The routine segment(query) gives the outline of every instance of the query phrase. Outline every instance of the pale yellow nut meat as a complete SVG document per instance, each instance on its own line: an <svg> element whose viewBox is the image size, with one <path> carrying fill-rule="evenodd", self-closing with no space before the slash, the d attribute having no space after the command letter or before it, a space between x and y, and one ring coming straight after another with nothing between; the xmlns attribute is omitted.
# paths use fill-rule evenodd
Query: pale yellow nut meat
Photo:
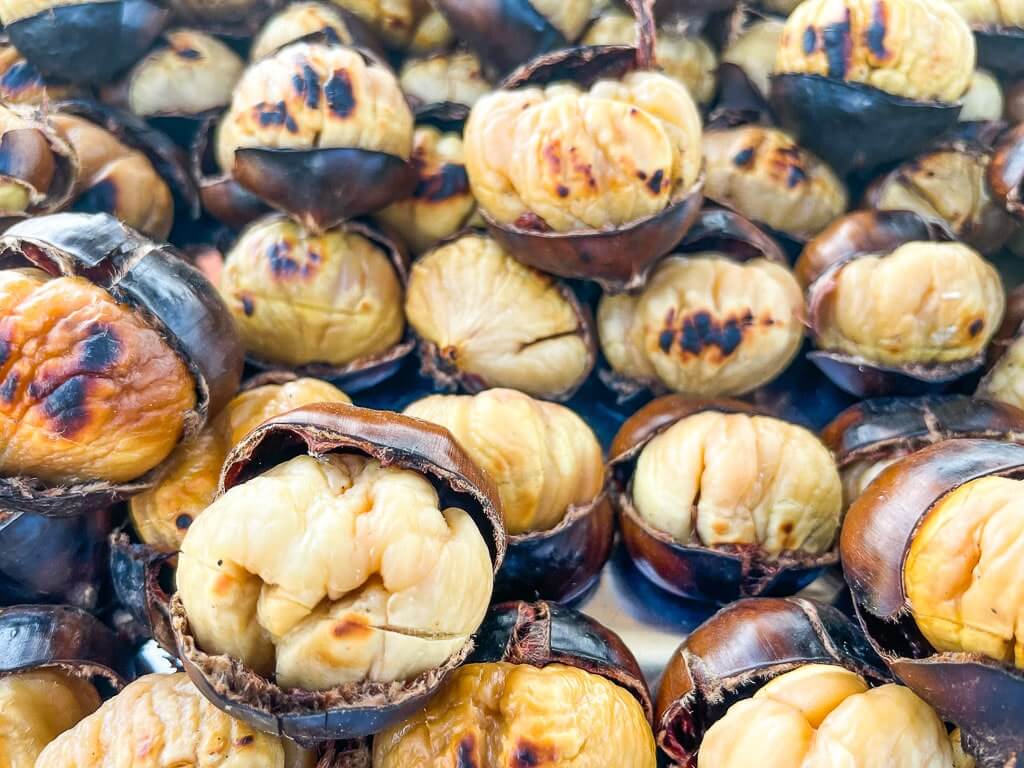
<svg viewBox="0 0 1024 768"><path fill-rule="evenodd" d="M885 365L948 363L971 359L983 351L1002 320L1005 304L1004 288L997 270L970 248L958 243L909 242L886 256L866 256L842 265L823 299L818 328L818 346Z"/></svg>
<svg viewBox="0 0 1024 768"><path fill-rule="evenodd" d="M428 480L416 472L388 467L360 456L333 454L319 459L300 455L223 494L195 520L184 537L177 574L178 589L199 646L208 653L231 655L264 676L273 673L281 686L318 691L366 679L383 682L408 679L438 666L462 647L483 619L491 594L492 574L488 548L476 524L462 508L440 509L437 492Z"/></svg>
<svg viewBox="0 0 1024 768"><path fill-rule="evenodd" d="M237 325L246 351L260 359L293 366L316 362L339 366L386 351L399 342L404 332L402 285L387 253L363 235L337 228L315 236L287 217L272 216L257 222L243 233L226 257L219 289Z"/></svg>
<svg viewBox="0 0 1024 768"><path fill-rule="evenodd" d="M765 9L787 17L803 0L759 0L756 4Z"/></svg>
<svg viewBox="0 0 1024 768"><path fill-rule="evenodd" d="M573 388L586 374L591 363L578 315L551 277L513 260L491 237L471 232L428 253L413 265L407 290L406 313L410 324L419 336L437 347L440 356L462 371L480 377L488 386L513 388L538 397L555 397Z"/></svg>
<svg viewBox="0 0 1024 768"><path fill-rule="evenodd" d="M428 0L332 0L333 3L351 12L362 19L389 47L401 49L412 47L417 50L444 46L451 38L451 32Z"/></svg>
<svg viewBox="0 0 1024 768"><path fill-rule="evenodd" d="M1024 27L1024 0L949 0L950 4L973 26L988 27Z"/></svg>
<svg viewBox="0 0 1024 768"><path fill-rule="evenodd" d="M1002 118L1004 111L1004 98L1002 88L997 78L986 70L978 69L973 75L970 86L963 98L963 105L959 117L960 122L977 121L996 121Z"/></svg>
<svg viewBox="0 0 1024 768"><path fill-rule="evenodd" d="M657 381L672 390L693 395L732 395L745 393L775 378L799 351L803 336L803 296L794 276L786 267L761 258L740 264L714 252L670 257L660 262L641 294L604 296L599 305L597 319L602 350L614 370L628 377Z"/></svg>
<svg viewBox="0 0 1024 768"><path fill-rule="evenodd" d="M281 48L306 36L323 33L343 45L351 45L353 40L350 30L341 13L331 5L319 2L297 2L288 5L283 9L269 18L253 40L249 56L254 61L268 56Z"/></svg>
<svg viewBox="0 0 1024 768"><path fill-rule="evenodd" d="M554 663L543 668L502 663L470 664L455 671L437 696L422 710L405 722L388 729L374 738L374 768L464 768L471 765L492 768L520 768L531 765L555 768L655 768L656 752L652 731L637 700L629 692L606 679L576 668Z"/></svg>
<svg viewBox="0 0 1024 768"><path fill-rule="evenodd" d="M806 0L797 7L787 19L781 40L775 68L775 73L820 75L839 80L865 84L895 96L921 101L957 102L967 90L975 67L976 54L974 38L968 25L950 3L931 0Z"/></svg>
<svg viewBox="0 0 1024 768"><path fill-rule="evenodd" d="M946 495L930 510L912 540L904 566L903 580L911 613L924 636L939 651L977 653L1024 669L1024 486L1024 482L1006 478L991 477L974 480Z"/></svg>
<svg viewBox="0 0 1024 768"><path fill-rule="evenodd" d="M471 106L492 89L484 76L479 59L473 54L463 50L449 53L438 54L424 58L410 58L401 66L399 81L403 91L413 103L426 104L450 102Z"/></svg>
<svg viewBox="0 0 1024 768"><path fill-rule="evenodd" d="M592 17L592 11L595 0L529 0L530 5L537 11L571 43L577 40Z"/></svg>
<svg viewBox="0 0 1024 768"><path fill-rule="evenodd" d="M1018 338L1008 348L981 382L976 393L980 397L1005 403L1024 409L1024 340Z"/></svg>
<svg viewBox="0 0 1024 768"><path fill-rule="evenodd" d="M506 527L511 535L549 529L557 525L572 506L589 504L600 492L605 478L601 448L591 429L572 411L562 405L540 401L514 390L492 389L473 396L433 395L414 402L404 410L406 414L446 427L475 462L489 474L498 486Z"/></svg>
<svg viewBox="0 0 1024 768"><path fill-rule="evenodd" d="M313 768L316 760L314 752L300 749L285 739L261 733L222 712L200 694L184 673L166 675L151 674L136 680L90 715L48 745L35 764L35 768L209 768Z"/></svg>
<svg viewBox="0 0 1024 768"><path fill-rule="evenodd" d="M418 21L406 50L411 53L425 53L451 47L455 40L455 35L444 15L430 5L430 0L426 0L426 12Z"/></svg>
<svg viewBox="0 0 1024 768"><path fill-rule="evenodd" d="M812 554L823 554L833 546L839 527L842 499L840 478L831 454L812 433L801 427L770 417L705 412L684 418L651 440L640 453L632 483L633 500L638 514L649 524L681 543L711 546L734 544L756 545L770 556L792 549Z"/></svg>
<svg viewBox="0 0 1024 768"><path fill-rule="evenodd" d="M767 97L769 93L770 79L774 66L784 26L782 22L774 19L765 19L755 23L745 30L733 41L729 43L722 55L722 62L733 64L741 68L763 96Z"/></svg>

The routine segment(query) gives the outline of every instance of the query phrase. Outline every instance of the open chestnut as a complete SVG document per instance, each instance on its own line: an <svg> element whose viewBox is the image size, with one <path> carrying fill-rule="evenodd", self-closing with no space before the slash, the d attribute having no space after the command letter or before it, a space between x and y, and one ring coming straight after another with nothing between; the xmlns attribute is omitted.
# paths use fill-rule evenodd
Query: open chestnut
<svg viewBox="0 0 1024 768"><path fill-rule="evenodd" d="M770 77L773 71L784 26L782 21L772 18L759 18L743 28L726 44L721 57L720 78L725 78L727 68L734 68L740 72L750 87L754 88L758 97L763 100L767 100L770 93ZM726 94L723 90L720 94L720 101ZM728 83L722 82L721 87L725 88Z"/></svg>
<svg viewBox="0 0 1024 768"><path fill-rule="evenodd" d="M473 53L458 49L453 51L436 53L425 57L409 58L403 64L399 73L399 82L407 99L416 111L418 117L425 110L432 114L441 111L442 115L463 122L469 113L469 108L491 90L491 86L484 76L479 60Z"/></svg>
<svg viewBox="0 0 1024 768"><path fill-rule="evenodd" d="M9 217L30 216L51 213L66 205L79 174L79 161L74 151L49 120L37 116L30 107L11 105L0 105L0 204L0 216Z"/></svg>
<svg viewBox="0 0 1024 768"><path fill-rule="evenodd" d="M396 52L422 53L445 48L452 42L453 34L443 14L439 12L432 0L395 0L367 2L363 0L331 0L334 4L356 16L390 49Z"/></svg>
<svg viewBox="0 0 1024 768"><path fill-rule="evenodd" d="M1024 221L1024 123L1021 123L1008 132L997 144L988 171L988 181L993 195L1005 208L1013 216L1019 221Z"/></svg>
<svg viewBox="0 0 1024 768"><path fill-rule="evenodd" d="M833 457L813 433L797 425L765 415L746 403L728 400L704 400L672 395L656 399L627 419L614 439L609 452L609 479L626 549L642 573L661 587L681 596L724 604L742 597L793 594L808 584L825 568L838 562L836 547L842 504L841 482Z"/></svg>
<svg viewBox="0 0 1024 768"><path fill-rule="evenodd" d="M974 74L970 85L962 100L963 104L959 118L959 122L996 122L1003 119L1006 101L1000 81L989 71L982 69L977 69Z"/></svg>
<svg viewBox="0 0 1024 768"><path fill-rule="evenodd" d="M1024 75L1024 5L1014 0L1003 2L999 0L951 0L950 4L963 16L973 30L977 45L979 64L1010 77Z"/></svg>

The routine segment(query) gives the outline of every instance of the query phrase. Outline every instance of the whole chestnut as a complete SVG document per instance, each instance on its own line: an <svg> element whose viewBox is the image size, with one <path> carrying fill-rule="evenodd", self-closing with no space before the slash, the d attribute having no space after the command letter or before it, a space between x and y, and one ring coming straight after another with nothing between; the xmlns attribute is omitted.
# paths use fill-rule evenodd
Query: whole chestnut
<svg viewBox="0 0 1024 768"><path fill-rule="evenodd" d="M1024 63L1020 62L1024 50L1024 5L1018 0L951 0L951 4L964 18L972 28L977 42L979 63L1008 76L1015 76L1024 73Z"/></svg>
<svg viewBox="0 0 1024 768"><path fill-rule="evenodd" d="M73 85L46 77L12 45L8 43L0 43L0 98L6 104L27 104L38 105L71 97L76 94L77 88Z"/></svg>
<svg viewBox="0 0 1024 768"><path fill-rule="evenodd" d="M484 76L479 61L474 54L466 51L457 51L436 53L426 57L410 58L404 62L399 73L399 81L402 89L410 103L419 111L433 105L456 105L465 107L465 114L457 115L462 119L469 114L467 109L492 89Z"/></svg>
<svg viewBox="0 0 1024 768"><path fill-rule="evenodd" d="M1024 324L1024 289L1019 286L1008 295L1006 315L989 348L987 363L988 368L977 389L976 396L1024 409L1024 379L1020 372L1024 362L1024 344L1020 341Z"/></svg>
<svg viewBox="0 0 1024 768"><path fill-rule="evenodd" d="M489 387L509 387L544 399L567 400L588 376L595 362L595 342L589 311L580 303L571 290L548 275L516 262L493 238L471 230L423 255L412 267L406 297L406 319L419 338L424 370L438 385L450 390L459 386L473 393Z"/></svg>
<svg viewBox="0 0 1024 768"><path fill-rule="evenodd" d="M0 104L0 200L0 216L17 216L46 214L58 210L67 203L79 173L79 158L64 138L59 135L49 120L37 117L29 107Z"/></svg>
<svg viewBox="0 0 1024 768"><path fill-rule="evenodd" d="M305 0L289 4L269 18L253 39L250 49L250 59L254 61L265 57L296 41L319 36L333 44L361 47L376 52L378 43L364 22L354 14L337 5Z"/></svg>
<svg viewBox="0 0 1024 768"><path fill-rule="evenodd" d="M609 454L609 473L625 545L641 572L661 587L687 597L723 603L742 597L794 593L812 580L824 566L837 562L836 544L842 507L841 481L832 455L814 434L804 428L757 412L753 407L737 401L692 399L674 395L657 398L628 419L614 439Z"/></svg>

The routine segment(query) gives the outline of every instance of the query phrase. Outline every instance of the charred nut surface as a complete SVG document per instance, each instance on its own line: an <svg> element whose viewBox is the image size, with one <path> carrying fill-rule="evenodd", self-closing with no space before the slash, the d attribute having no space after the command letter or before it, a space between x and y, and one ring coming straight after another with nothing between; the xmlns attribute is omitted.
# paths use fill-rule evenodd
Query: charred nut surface
<svg viewBox="0 0 1024 768"><path fill-rule="evenodd" d="M756 21L743 31L727 45L722 55L722 62L738 66L758 90L761 96L767 98L769 93L770 77L774 69L778 49L784 26L782 21L770 18Z"/></svg>

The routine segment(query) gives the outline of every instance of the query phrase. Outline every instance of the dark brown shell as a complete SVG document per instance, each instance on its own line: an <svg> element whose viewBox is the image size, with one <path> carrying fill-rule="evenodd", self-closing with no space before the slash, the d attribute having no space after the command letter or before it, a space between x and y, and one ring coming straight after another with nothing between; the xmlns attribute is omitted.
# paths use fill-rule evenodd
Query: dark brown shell
<svg viewBox="0 0 1024 768"><path fill-rule="evenodd" d="M170 597L161 585L161 576L165 567L169 565L175 554L161 552L145 544L134 544L127 534L122 531L111 535L109 560L110 580L119 604L129 615L134 624L124 632L138 639L153 638L164 650L173 655L176 649L174 637L170 627L169 606Z"/></svg>
<svg viewBox="0 0 1024 768"><path fill-rule="evenodd" d="M197 394L195 410L186 416L184 440L193 435L232 398L237 390L242 370L242 348L231 316L215 288L171 246L153 243L106 214L64 213L24 220L9 229L0 239L0 266L30 263L53 275L79 275L107 291L117 301L141 312L185 361L195 381ZM151 486L160 471L159 467L136 480L117 485L95 482L69 486L54 486L30 477L0 478L0 502L6 509L62 516L73 515L109 505Z"/></svg>
<svg viewBox="0 0 1024 768"><path fill-rule="evenodd" d="M1024 755L1020 726L1024 713L1024 672L976 654L936 652L918 630L907 601L903 577L904 564L911 543L925 517L946 494L971 481L986 476L1024 477L1024 445L992 440L949 440L912 453L884 471L850 507L841 536L841 550L844 569L860 619L871 641L896 676L967 735L970 748L982 768L1001 767Z"/></svg>
<svg viewBox="0 0 1024 768"><path fill-rule="evenodd" d="M978 56L978 66L994 71L1007 78L1017 77L1024 74L1024 28L1016 27L983 27L974 29Z"/></svg>
<svg viewBox="0 0 1024 768"><path fill-rule="evenodd" d="M1020 221L1024 221L1024 124L1020 124L1008 133L996 147L988 172L989 186L994 196L1010 214Z"/></svg>
<svg viewBox="0 0 1024 768"><path fill-rule="evenodd" d="M348 451L370 456L385 464L413 469L429 477L439 486L444 505L459 504L472 515L488 543L496 573L505 555L506 541L498 492L490 478L470 460L447 430L436 425L399 414L336 404L320 404L300 408L264 422L234 447L225 462L220 486L223 492L296 455ZM208 655L198 648L178 594L171 598L171 620L179 657L193 682L217 707L265 732L285 735L303 744L367 736L411 716L474 648L471 640L443 665L404 682L383 683L361 682L319 692L280 688L227 655Z"/></svg>
<svg viewBox="0 0 1024 768"><path fill-rule="evenodd" d="M991 370L1019 337L1024 323L1024 285L1019 285L1007 295L1006 308L1002 323L991 341L987 352L986 363L987 370Z"/></svg>
<svg viewBox="0 0 1024 768"><path fill-rule="evenodd" d="M239 230L272 210L269 206L235 181L230 174L219 169L214 154L213 138L218 121L218 117L209 117L197 128L190 151L190 166L192 175L195 180L202 206L209 214L232 229Z"/></svg>
<svg viewBox="0 0 1024 768"><path fill-rule="evenodd" d="M30 202L25 212L9 214L15 218L52 213L64 207L70 199L79 175L79 161L73 149L56 131L48 121L41 119L33 121L34 125L5 131L0 139L0 178L13 180L29 186L33 191L44 193L43 199L36 203ZM51 173L40 172L47 167ZM44 183L48 186L45 190L40 188Z"/></svg>
<svg viewBox="0 0 1024 768"><path fill-rule="evenodd" d="M682 768L695 768L700 745L707 730L737 701L748 698L772 679L804 665L821 664L840 666L863 676L875 684L889 681L883 665L856 625L836 608L813 601L796 598L761 598L741 600L723 609L691 633L672 657L662 679L656 702L656 738L660 748Z"/></svg>
<svg viewBox="0 0 1024 768"><path fill-rule="evenodd" d="M225 36L243 38L253 35L270 15L284 4L284 0L252 0L242 8L234 7L230 4L207 0L169 0L168 4L178 22L186 26L193 26Z"/></svg>

